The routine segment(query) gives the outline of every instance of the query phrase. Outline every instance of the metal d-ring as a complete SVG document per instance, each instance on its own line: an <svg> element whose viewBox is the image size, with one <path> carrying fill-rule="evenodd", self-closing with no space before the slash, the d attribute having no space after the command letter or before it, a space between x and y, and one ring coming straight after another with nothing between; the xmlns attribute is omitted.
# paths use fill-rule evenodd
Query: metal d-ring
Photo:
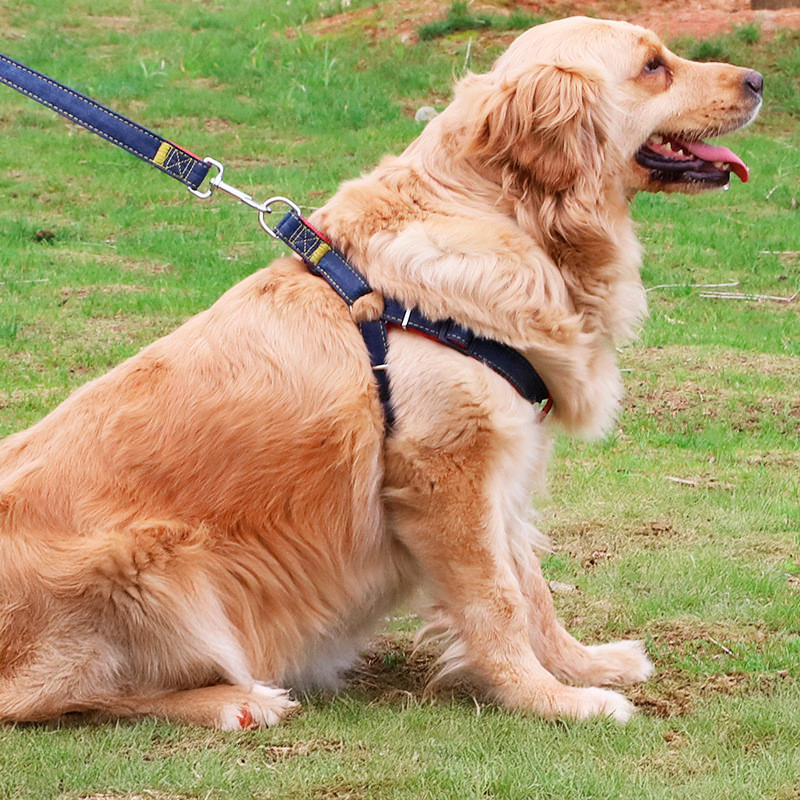
<svg viewBox="0 0 800 800"><path fill-rule="evenodd" d="M299 217L303 216L301 210L292 200L282 196L275 196L266 201L259 210L259 223L265 232L266 232L275 239L279 238L273 229L266 224L265 215L272 213L271 204L278 202L286 204Z"/></svg>

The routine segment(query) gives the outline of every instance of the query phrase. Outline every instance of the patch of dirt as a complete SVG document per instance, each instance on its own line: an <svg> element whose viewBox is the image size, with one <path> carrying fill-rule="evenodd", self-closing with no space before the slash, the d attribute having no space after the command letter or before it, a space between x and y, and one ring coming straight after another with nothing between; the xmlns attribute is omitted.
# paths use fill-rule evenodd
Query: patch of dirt
<svg viewBox="0 0 800 800"><path fill-rule="evenodd" d="M725 647L729 650L738 643L766 643L768 634L754 625L744 626L728 626L717 623L711 625L697 619L674 619L661 623L653 623L649 628L653 642L658 646L667 647L672 653L699 655L706 657L725 654Z"/></svg>
<svg viewBox="0 0 800 800"><path fill-rule="evenodd" d="M691 742L691 737L681 730L668 729L663 733L664 747L649 753L639 760L638 767L649 774L656 773L666 779L675 778L685 780L687 775L706 773L712 769L714 765L710 763L710 759L695 752L688 758L684 747Z"/></svg>
<svg viewBox="0 0 800 800"><path fill-rule="evenodd" d="M771 451L757 455L749 455L744 457L745 462L752 465L783 470L795 470L800 471L800 452L784 452L780 451L774 452Z"/></svg>
<svg viewBox="0 0 800 800"><path fill-rule="evenodd" d="M636 531L636 535L647 536L670 536L677 532L670 522L663 520L653 520L645 523L639 526Z"/></svg>
<svg viewBox="0 0 800 800"><path fill-rule="evenodd" d="M78 795L75 800L190 800L194 796L186 795L177 795L148 790L146 794L110 793L98 793L87 795Z"/></svg>
<svg viewBox="0 0 800 800"><path fill-rule="evenodd" d="M348 689L366 696L370 704L381 705L399 702L409 705L417 704L434 697L449 697L472 698L481 691L461 676L432 682L437 673L437 662L440 652L432 643L423 642L415 648L413 644L413 634L406 632L397 632L389 636L382 636L375 639L367 650L362 653L358 663L348 674Z"/></svg>
<svg viewBox="0 0 800 800"><path fill-rule="evenodd" d="M743 352L733 349L728 349L711 352L707 348L676 345L667 347L633 347L625 350L625 366L630 368L633 373L640 371L650 373L659 371L659 364L680 364L689 372L729 371L735 373L750 374L757 373L779 377L795 377L800 369L800 360L797 356L752 352Z"/></svg>
<svg viewBox="0 0 800 800"><path fill-rule="evenodd" d="M736 27L749 24L757 24L767 37L782 28L800 29L800 8L790 8L772 11L753 11L748 0L622 0L568 0L554 3L547 0L498 0L491 2L473 2L469 8L474 13L484 10L497 14L508 13L511 7L549 18L555 18L576 14L588 14L599 17L623 20L650 28L665 40L689 35L701 38L732 31ZM328 34L358 30L374 41L393 37L404 43L418 42L417 28L435 19L444 18L450 4L449 0L398 0L393 3L385 3L340 13L312 22L306 29L313 34ZM482 41L514 38L518 33L468 32L463 35L474 38L478 35Z"/></svg>
<svg viewBox="0 0 800 800"><path fill-rule="evenodd" d="M141 20L137 18L129 16L95 15L90 15L90 19L98 26L113 31L128 33L133 33L141 30Z"/></svg>
<svg viewBox="0 0 800 800"><path fill-rule="evenodd" d="M266 745L258 747L267 757L274 761L281 761L297 757L306 756L314 752L342 752L344 748L344 742L336 740L316 739L307 741L298 741L288 745Z"/></svg>
<svg viewBox="0 0 800 800"><path fill-rule="evenodd" d="M113 241L109 239L105 241L106 246L100 247L92 251L59 250L54 255L57 261L71 263L81 263L90 262L120 269L127 272L143 272L149 274L160 274L171 272L172 268L169 264L152 261L145 258L134 258L113 252ZM142 291L149 291L151 287L138 287ZM165 201L162 205L169 205L171 201ZM180 202L185 202L185 198L180 198ZM178 201L173 204L177 205Z"/></svg>
<svg viewBox="0 0 800 800"><path fill-rule="evenodd" d="M787 436L796 434L800 428L800 395L781 397L770 395L750 397L750 402L738 403L730 402L739 393L720 384L713 390L684 381L671 385L668 378L653 386L643 381L628 384L624 407L627 414L644 414L658 420L661 431L675 431L685 434L698 433L706 429L706 420L720 420L734 432L760 431L767 422L778 431Z"/></svg>
<svg viewBox="0 0 800 800"><path fill-rule="evenodd" d="M731 676L725 675L717 675L705 680L694 680L682 671L663 672L655 679L631 688L626 694L639 710L650 716L669 718L685 716L693 711L698 697L714 693L714 686L723 688L715 693L731 694L731 689L739 680L748 677L744 675Z"/></svg>
<svg viewBox="0 0 800 800"><path fill-rule="evenodd" d="M644 548L650 549L663 546L677 538L687 538L691 533L681 531L669 520L646 520L610 525L604 521L594 520L556 525L548 534L556 547L556 551L566 553L582 564L584 570L590 570L614 558L629 547Z"/></svg>
<svg viewBox="0 0 800 800"><path fill-rule="evenodd" d="M333 34L343 31L359 30L372 41L379 41L389 38L395 38L404 43L415 43L419 41L416 31L418 27L439 18L444 17L450 4L441 0L396 0L396 2L375 5L337 14L314 21L307 28L308 32L317 35Z"/></svg>
<svg viewBox="0 0 800 800"><path fill-rule="evenodd" d="M151 761L185 755L190 753L206 751L219 746L221 734L216 731L185 730L176 735L163 730L156 730L153 734L149 745L141 757L143 761ZM139 755L141 751L130 751L125 752L126 758L135 758L134 752Z"/></svg>
<svg viewBox="0 0 800 800"><path fill-rule="evenodd" d="M109 317L92 316L85 319L84 325L83 339L85 343L105 343L145 344L156 338L162 336L178 327L179 322L164 315L151 314L146 316L119 314Z"/></svg>
<svg viewBox="0 0 800 800"><path fill-rule="evenodd" d="M20 407L24 408L33 404L40 404L46 407L54 407L65 398L67 391L63 386L47 387L41 385L23 390L17 389L0 396L0 409Z"/></svg>
<svg viewBox="0 0 800 800"><path fill-rule="evenodd" d="M434 673L436 659L438 655L429 649L422 648L414 649L411 635L399 633L390 637L386 636L375 639L367 650L362 653L358 663L348 674L348 686L358 692L366 694L374 700L381 703L388 703L400 699L406 700L415 699L420 700L424 696L427 684Z"/></svg>
<svg viewBox="0 0 800 800"><path fill-rule="evenodd" d="M204 127L206 131L213 134L220 133L226 133L235 130L237 127L226 118L222 117L218 118L204 118Z"/></svg>
<svg viewBox="0 0 800 800"><path fill-rule="evenodd" d="M607 561L612 559L612 554L606 550L595 550L585 558L582 563L584 570L590 570Z"/></svg>
<svg viewBox="0 0 800 800"><path fill-rule="evenodd" d="M98 31L134 34L138 34L148 30L166 28L169 18L150 7L145 13L116 15L112 14L85 13L78 15L74 15L74 20L62 25L64 30L82 30L88 25L94 26ZM130 7L134 5L129 2L127 10L135 11Z"/></svg>
<svg viewBox="0 0 800 800"><path fill-rule="evenodd" d="M211 76L199 76L197 77L185 77L179 80L179 83L191 89L223 89L227 88L225 84L220 81L216 78Z"/></svg>
<svg viewBox="0 0 800 800"><path fill-rule="evenodd" d="M700 676L692 675L683 670L670 670L658 673L656 677L647 682L628 689L625 694L645 714L662 718L672 718L685 716L692 713L698 702L714 696L739 696L760 694L768 697L782 681L791 680L785 672L765 673L722 673Z"/></svg>
<svg viewBox="0 0 800 800"><path fill-rule="evenodd" d="M781 433L788 436L797 434L800 429L800 398L790 401L772 397L758 398L758 405L749 404L742 406L741 414L731 420L731 428L735 431L744 432L761 428L765 417L773 418L775 428Z"/></svg>
<svg viewBox="0 0 800 800"><path fill-rule="evenodd" d="M237 742L237 747L246 752L244 760L250 760L254 757L260 757L272 763L299 757L304 757L316 752L343 752L346 746L343 741L324 738L292 741L286 744L263 744L247 732ZM143 761L155 761L212 749L219 746L221 737L228 737L232 735L215 731L207 731L195 736L193 731L175 736L156 731L146 752L141 756ZM356 749L363 746L359 743L355 743ZM353 748L352 743L347 746Z"/></svg>
<svg viewBox="0 0 800 800"><path fill-rule="evenodd" d="M4 40L18 40L26 37L26 32L20 29L13 28L3 19L0 23L0 37Z"/></svg>
<svg viewBox="0 0 800 800"><path fill-rule="evenodd" d="M625 400L625 412L634 413L640 408L649 416L653 416L660 420L667 418L676 419L696 410L700 410L701 416L712 417L718 416L719 410L708 403L700 388L683 383L679 386L668 386L661 382L654 386L650 386L643 381L628 385ZM718 403L720 398L717 394L713 399Z"/></svg>
<svg viewBox="0 0 800 800"><path fill-rule="evenodd" d="M84 286L75 288L66 286L61 288L59 304L63 306L72 298L84 299L96 293L109 294L123 294L147 292L153 291L150 287L138 285L116 284L106 284L104 285Z"/></svg>
<svg viewBox="0 0 800 800"><path fill-rule="evenodd" d="M238 154L226 157L225 166L233 170L251 171L268 165L275 166L287 166L297 162L287 157L280 158L265 155L263 156L251 156Z"/></svg>
<svg viewBox="0 0 800 800"><path fill-rule="evenodd" d="M376 788L374 783L366 784L353 785L346 783L343 778L341 785L335 787L327 788L321 787L307 796L312 800L367 800L375 795Z"/></svg>
<svg viewBox="0 0 800 800"><path fill-rule="evenodd" d="M721 420L734 431L743 432L762 429L766 423L787 436L796 434L800 428L800 396L794 383L800 364L798 357L773 354L744 353L733 350L712 353L687 347L672 347L661 350L654 348L637 348L626 351L625 364L629 371L626 385L625 410L631 414L644 414L658 420L660 429L688 434L704 431L708 420ZM741 390L733 388L740 374L743 380L754 374L782 379L787 385L776 394L749 393L741 403ZM713 386L700 382L702 378L712 374L720 377ZM677 369L683 374L679 378L669 376ZM656 381L655 375L667 376Z"/></svg>

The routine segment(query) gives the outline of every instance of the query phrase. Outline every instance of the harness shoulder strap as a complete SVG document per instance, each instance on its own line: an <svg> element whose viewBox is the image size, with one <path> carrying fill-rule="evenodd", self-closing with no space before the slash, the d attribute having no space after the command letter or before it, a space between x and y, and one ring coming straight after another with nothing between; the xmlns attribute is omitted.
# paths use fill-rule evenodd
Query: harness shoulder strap
<svg viewBox="0 0 800 800"><path fill-rule="evenodd" d="M294 211L289 211L273 230L275 235L301 257L311 273L324 278L350 308L361 297L373 291L366 280L322 235ZM388 337L385 321L381 320L359 323L359 328L366 345L384 413L387 427L391 427L394 421L394 413L391 403L389 382L386 366L388 355Z"/></svg>

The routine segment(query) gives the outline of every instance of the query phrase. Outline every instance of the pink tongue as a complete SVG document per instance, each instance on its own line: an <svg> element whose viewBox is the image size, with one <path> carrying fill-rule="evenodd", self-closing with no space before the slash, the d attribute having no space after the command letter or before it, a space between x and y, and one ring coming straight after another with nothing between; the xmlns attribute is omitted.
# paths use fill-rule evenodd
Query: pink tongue
<svg viewBox="0 0 800 800"><path fill-rule="evenodd" d="M731 150L725 147L710 145L701 141L696 141L692 142L683 140L675 140L675 142L690 152L699 159L710 162L723 162L728 164L743 183L749 181L749 170L745 163Z"/></svg>

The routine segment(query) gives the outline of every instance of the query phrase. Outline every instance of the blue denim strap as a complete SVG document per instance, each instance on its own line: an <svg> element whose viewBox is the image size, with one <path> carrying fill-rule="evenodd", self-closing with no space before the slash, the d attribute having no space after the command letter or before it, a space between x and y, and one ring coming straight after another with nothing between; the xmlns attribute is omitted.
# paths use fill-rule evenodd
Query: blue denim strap
<svg viewBox="0 0 800 800"><path fill-rule="evenodd" d="M524 398L533 403L548 401L547 410L550 406L550 396L545 384L529 361L520 353L509 346L496 341L476 336L469 330L450 320L430 320L417 309L407 309L395 300L384 298L385 309L379 321L359 325L368 350L389 426L392 418L388 379L385 368L388 349L387 325L393 325L425 335L481 362L505 378ZM315 229L294 211L290 211L273 229L273 233L299 255L312 273L325 279L348 306L372 290L365 277Z"/></svg>
<svg viewBox="0 0 800 800"><path fill-rule="evenodd" d="M124 149L195 190L201 185L211 167L193 154L85 96L44 75L0 54L0 81Z"/></svg>
<svg viewBox="0 0 800 800"><path fill-rule="evenodd" d="M485 364L506 379L524 398L533 403L540 403L549 399L549 392L544 382L527 359L514 348L491 339L476 336L469 330L448 319L432 321L415 309L408 310L395 300L386 300L384 313L382 318L389 324L416 331L434 339Z"/></svg>

